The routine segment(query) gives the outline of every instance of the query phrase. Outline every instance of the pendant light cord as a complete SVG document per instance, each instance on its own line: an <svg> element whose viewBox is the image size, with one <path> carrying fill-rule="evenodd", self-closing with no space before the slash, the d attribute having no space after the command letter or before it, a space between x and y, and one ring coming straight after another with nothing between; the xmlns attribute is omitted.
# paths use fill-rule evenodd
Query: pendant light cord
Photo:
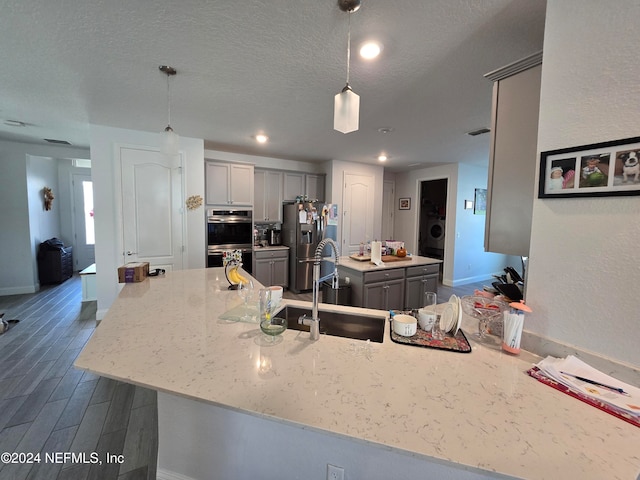
<svg viewBox="0 0 640 480"><path fill-rule="evenodd" d="M351 19L351 11L349 11L348 14L348 27L347 48L347 86L349 86L350 82L350 65L351 47L350 49L351 41L351 33L350 29Z"/></svg>
<svg viewBox="0 0 640 480"><path fill-rule="evenodd" d="M167 127L170 128L171 120L171 101L170 80L170 76L167 72L167 94L168 114L168 123Z"/></svg>

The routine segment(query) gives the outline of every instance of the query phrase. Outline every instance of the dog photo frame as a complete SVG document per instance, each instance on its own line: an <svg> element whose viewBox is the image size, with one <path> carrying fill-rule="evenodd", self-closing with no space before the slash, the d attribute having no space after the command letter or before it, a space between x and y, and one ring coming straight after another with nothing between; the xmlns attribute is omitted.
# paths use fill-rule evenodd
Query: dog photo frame
<svg viewBox="0 0 640 480"><path fill-rule="evenodd" d="M543 152L541 153L540 164L538 198L588 197L603 196L621 196L640 195L640 136L619 140Z"/></svg>

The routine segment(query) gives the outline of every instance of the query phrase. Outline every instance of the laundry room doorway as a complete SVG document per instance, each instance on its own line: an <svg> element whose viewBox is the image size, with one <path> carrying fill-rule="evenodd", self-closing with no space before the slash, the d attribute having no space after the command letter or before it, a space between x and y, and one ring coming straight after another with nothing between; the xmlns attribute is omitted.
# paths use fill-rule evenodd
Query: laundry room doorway
<svg viewBox="0 0 640 480"><path fill-rule="evenodd" d="M448 188L448 179L441 179L420 181L419 243L419 255L444 260L445 246L446 209ZM442 268L439 275L442 277Z"/></svg>

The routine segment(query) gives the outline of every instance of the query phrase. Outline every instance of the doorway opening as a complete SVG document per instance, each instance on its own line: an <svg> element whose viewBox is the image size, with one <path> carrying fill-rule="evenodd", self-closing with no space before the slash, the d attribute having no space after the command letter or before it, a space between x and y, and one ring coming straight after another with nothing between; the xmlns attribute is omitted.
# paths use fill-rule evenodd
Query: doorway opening
<svg viewBox="0 0 640 480"><path fill-rule="evenodd" d="M446 209L448 186L448 179L432 180L422 181L420 185L419 239L419 246L418 244L419 255L444 260L445 246ZM440 269L440 276L442 277L443 269Z"/></svg>

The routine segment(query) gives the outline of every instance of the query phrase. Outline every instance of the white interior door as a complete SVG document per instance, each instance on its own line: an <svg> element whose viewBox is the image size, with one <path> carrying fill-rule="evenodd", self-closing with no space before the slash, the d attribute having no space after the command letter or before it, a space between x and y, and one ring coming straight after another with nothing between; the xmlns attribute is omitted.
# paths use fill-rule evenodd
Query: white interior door
<svg viewBox="0 0 640 480"><path fill-rule="evenodd" d="M73 191L72 196L74 242L73 249L74 270L79 271L84 269L95 262L95 242L93 208L93 184L90 174L72 174L72 187Z"/></svg>
<svg viewBox="0 0 640 480"><path fill-rule="evenodd" d="M123 215L123 250L124 262L149 262L151 268L162 268L168 271L183 269L183 229L181 157L171 158L156 151L139 148L121 148L122 195Z"/></svg>
<svg viewBox="0 0 640 480"><path fill-rule="evenodd" d="M358 251L361 242L367 243L373 240L374 224L374 193L375 181L373 176L344 173L344 187L343 198L344 202L343 217L342 246L342 254L347 255Z"/></svg>
<svg viewBox="0 0 640 480"><path fill-rule="evenodd" d="M395 182L391 181L384 181L383 186L382 224L382 236L381 240L394 240L394 216L395 196L394 192L395 188Z"/></svg>

